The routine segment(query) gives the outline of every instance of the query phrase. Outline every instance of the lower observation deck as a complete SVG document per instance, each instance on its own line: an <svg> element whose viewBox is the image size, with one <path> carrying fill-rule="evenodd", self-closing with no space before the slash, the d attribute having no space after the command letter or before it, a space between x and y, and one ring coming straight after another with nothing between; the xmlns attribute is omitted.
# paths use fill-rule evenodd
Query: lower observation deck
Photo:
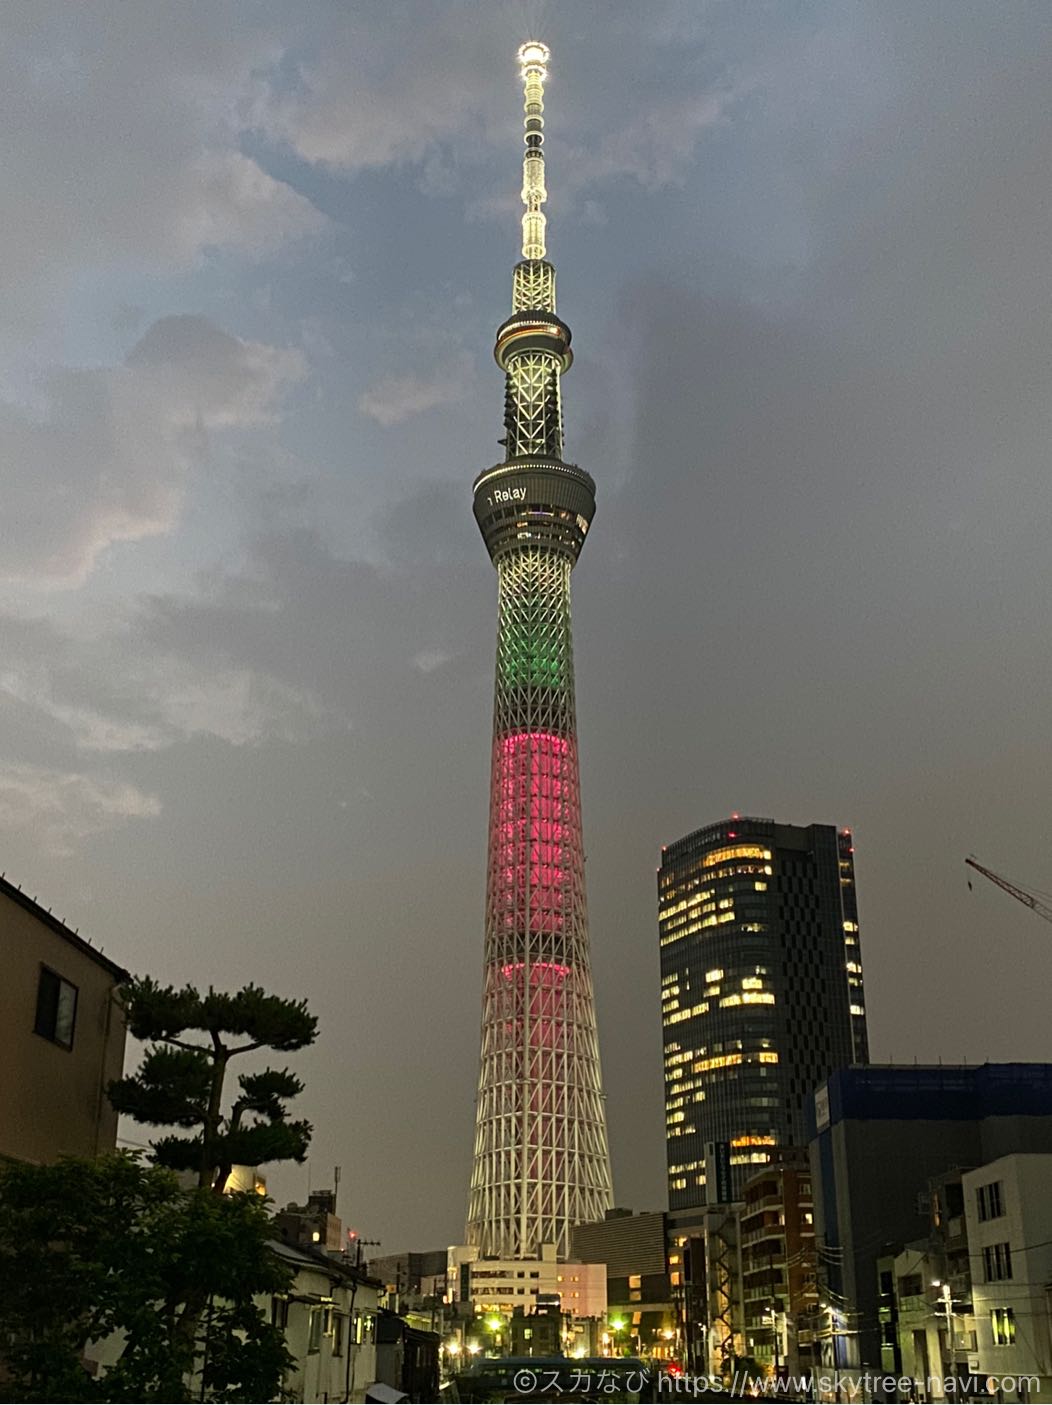
<svg viewBox="0 0 1052 1405"><path fill-rule="evenodd" d="M595 511L595 483L588 473L575 466L550 459L531 458L507 461L482 472L475 482L473 510L492 560L523 545L552 547L576 562Z"/></svg>

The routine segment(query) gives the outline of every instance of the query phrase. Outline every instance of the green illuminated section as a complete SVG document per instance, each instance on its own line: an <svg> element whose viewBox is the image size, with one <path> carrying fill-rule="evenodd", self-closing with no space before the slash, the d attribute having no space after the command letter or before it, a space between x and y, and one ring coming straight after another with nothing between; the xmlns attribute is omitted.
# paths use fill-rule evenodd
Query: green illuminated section
<svg viewBox="0 0 1052 1405"><path fill-rule="evenodd" d="M546 618L547 613L536 591L527 600L515 602L521 607L514 612L517 617L506 620L502 632L500 663L502 681L510 687L561 687L565 674L565 650L558 630L553 630Z"/></svg>
<svg viewBox="0 0 1052 1405"><path fill-rule="evenodd" d="M498 561L499 596L498 671L498 692L507 695L537 690L553 698L564 693L569 701L573 691L569 598L570 563L560 552L525 546Z"/></svg>

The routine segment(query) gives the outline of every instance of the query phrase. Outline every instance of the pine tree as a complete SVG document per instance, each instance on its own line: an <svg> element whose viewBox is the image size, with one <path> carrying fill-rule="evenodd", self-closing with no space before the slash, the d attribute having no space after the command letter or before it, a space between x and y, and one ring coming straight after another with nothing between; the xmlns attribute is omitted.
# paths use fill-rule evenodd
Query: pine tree
<svg viewBox="0 0 1052 1405"><path fill-rule="evenodd" d="M172 1170L196 1173L198 1187L224 1193L233 1165L257 1166L280 1160L304 1161L312 1130L308 1121L289 1121L286 1104L303 1090L301 1081L287 1069L270 1068L240 1075L238 1093L224 1112L227 1068L232 1059L266 1049L288 1053L310 1045L316 1037L317 1021L304 1002L278 998L251 984L233 994L161 986L148 977L132 980L123 990L129 1033L150 1045L136 1074L110 1083L108 1093L115 1110L149 1126L184 1128L190 1135L170 1133L152 1143L155 1162Z"/></svg>

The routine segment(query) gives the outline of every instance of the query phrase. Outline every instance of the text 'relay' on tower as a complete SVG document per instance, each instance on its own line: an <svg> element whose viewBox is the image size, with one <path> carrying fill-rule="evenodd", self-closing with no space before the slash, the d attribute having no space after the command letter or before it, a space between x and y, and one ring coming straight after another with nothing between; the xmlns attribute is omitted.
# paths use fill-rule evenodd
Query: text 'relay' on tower
<svg viewBox="0 0 1052 1405"><path fill-rule="evenodd" d="M556 315L554 268L546 259L543 95L549 49L530 41L518 53L525 95L522 259L514 268L511 316L498 329L494 355L505 376L505 460L480 474L474 485L474 512L498 577L498 623L487 871L481 1064L467 1239L485 1257L532 1258L542 1243L555 1244L561 1260L569 1257L572 1226L601 1219L611 1204L611 1180L592 985L585 890L570 612L570 578L595 511L595 485L588 473L564 461L560 379L572 363L570 328Z"/></svg>

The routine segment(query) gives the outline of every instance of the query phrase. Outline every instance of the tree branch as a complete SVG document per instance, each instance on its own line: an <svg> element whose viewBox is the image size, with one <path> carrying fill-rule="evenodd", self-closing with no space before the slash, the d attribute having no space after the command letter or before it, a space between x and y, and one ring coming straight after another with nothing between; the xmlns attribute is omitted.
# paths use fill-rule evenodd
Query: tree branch
<svg viewBox="0 0 1052 1405"><path fill-rule="evenodd" d="M208 1054L207 1047L202 1045L189 1042L182 1040L170 1035L165 1034L157 1036L157 1041L169 1043L185 1050L197 1053Z"/></svg>

